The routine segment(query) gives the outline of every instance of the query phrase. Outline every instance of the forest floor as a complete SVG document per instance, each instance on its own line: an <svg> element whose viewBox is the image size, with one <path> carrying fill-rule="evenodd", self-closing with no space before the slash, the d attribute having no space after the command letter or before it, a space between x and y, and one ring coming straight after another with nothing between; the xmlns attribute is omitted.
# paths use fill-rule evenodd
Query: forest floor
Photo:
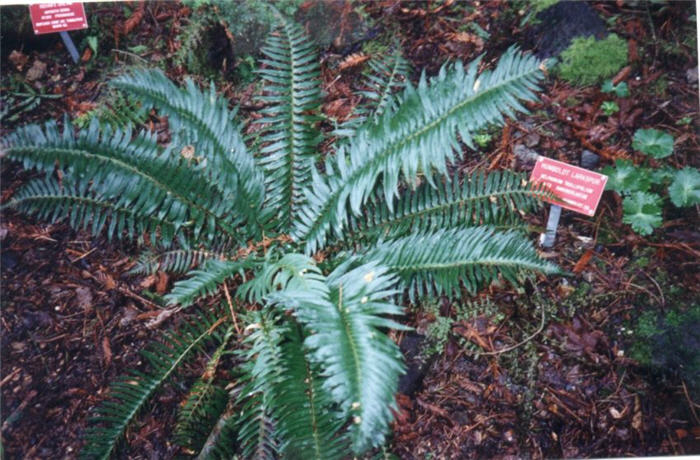
<svg viewBox="0 0 700 460"><path fill-rule="evenodd" d="M401 458L560 458L700 454L700 376L686 372L688 355L697 362L700 345L698 321L671 327L661 319L698 308L700 239L698 209L664 208L664 224L650 236L640 236L622 222L621 198L608 190L593 218L564 211L554 247L541 253L573 274L567 277L531 277L521 288L495 284L468 303L409 308L403 322L416 329L400 341L410 364L388 450ZM11 211L3 211L0 229L2 279L1 322L2 449L6 458L76 458L91 409L104 398L110 383L126 369L141 365L140 350L181 318L164 318L151 293L163 294L174 281L163 273L147 276L129 274L138 254L135 246L75 231L65 224L48 225ZM529 107L530 113L489 134L479 151L468 151L458 170L511 168L524 171L532 168L523 152L532 152L577 165L584 148L599 155L602 167L622 158L642 161L630 144L637 128L656 128L674 135L674 155L665 161L672 167L699 166L697 48L688 47L685 33L695 34L694 2L673 2L659 10L608 2L593 2L592 7L610 30L629 42L630 59L618 78L628 84L632 97L616 99L620 111L608 117L600 108L609 97L596 86L576 88L551 75L544 83L540 102ZM20 124L69 115L75 119L92 109L108 78L135 60L163 64L171 77L182 79L186 69L170 65L183 26L193 12L177 3L148 3L128 11L121 4L86 4L91 29L76 34L83 59L73 66L62 44L40 40L14 48L11 40L2 46L2 92L40 94L36 107L4 118L0 135ZM358 76L366 59L359 52L370 36L394 35L413 68L432 75L449 59L471 60L485 52L487 62L515 43L530 50L542 32L534 20L525 24L515 2L496 1L474 4L379 1L356 5L334 4L339 32L323 49L324 113L342 119L358 101ZM168 441L187 380L202 373L198 362L163 389L154 405L127 434L129 449L124 458L172 458L183 453ZM223 77L217 85L246 118L256 117L255 84ZM2 204L32 175L5 161L2 166ZM112 48L126 50L95 57L86 42L89 31L100 29ZM547 217L547 208L528 217L535 240ZM343 33L363 23L367 32L358 46ZM151 115L145 126L162 131L161 120ZM646 363L644 350L653 354Z"/></svg>

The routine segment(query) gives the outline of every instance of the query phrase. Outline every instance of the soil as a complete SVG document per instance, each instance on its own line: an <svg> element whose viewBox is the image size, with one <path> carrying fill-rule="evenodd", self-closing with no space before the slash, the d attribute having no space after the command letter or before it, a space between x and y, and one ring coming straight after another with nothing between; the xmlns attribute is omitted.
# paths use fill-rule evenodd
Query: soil
<svg viewBox="0 0 700 460"><path fill-rule="evenodd" d="M405 322L417 331L400 337L410 371L404 379L389 449L401 458L564 458L700 454L699 396L679 370L646 368L630 356L635 345L634 326L642 312L666 312L700 301L698 210L667 209L664 226L651 237L640 237L621 221L621 200L612 192L606 192L594 219L564 212L555 246L542 254L572 273L569 277L534 277L523 286L493 285L478 295L474 309L444 301L434 312L409 307ZM139 351L183 318L175 317L152 326L160 310L148 297L160 295L173 279L129 274L139 250L133 244L92 237L61 223L51 225L5 210L0 225L2 298L1 325L2 448L6 458L76 458L92 408L104 399L110 383L127 368L142 366ZM553 15L570 21L572 9L581 11L581 33L599 34L601 26L629 41L630 69L623 77L634 97L619 100L620 112L604 117L599 106L609 98L594 87L575 88L550 76L530 114L508 122L480 152L469 151L459 169L531 168L520 152L529 151L578 165L584 148L595 154L604 166L619 158L640 159L629 144L636 129L653 127L674 134L673 167L698 166L698 114L697 51L683 42L687 18L694 13L692 2L672 2L665 6L629 5L623 2L591 2L539 15L546 25ZM337 65L372 39L395 36L413 67L434 74L447 59L470 60L486 52L486 64L513 43L528 43L542 54L552 54L571 38L566 34L553 38L540 24L522 24L523 15L507 1L472 3L382 1L357 4L333 3L328 30L348 31L344 24L362 32L330 40L322 49L326 115L343 119L357 101L359 67ZM37 61L47 66L30 85L46 94L59 94L0 127L3 136L19 124L82 114L94 107L108 77L133 59L134 51L91 57L84 38L101 29L100 49L127 49L146 44L138 59L164 65L171 77L181 80L187 69L170 65L182 29L193 12L177 2L146 3L138 21L133 20L136 4L86 4L91 29L74 34L84 60L73 67L62 45L12 38L18 54L3 48L3 92L13 90ZM152 408L128 432L122 458L172 458L183 454L169 440L186 381L202 370L194 365L163 388ZM256 117L255 87L223 81L218 86L248 119ZM2 204L32 175L3 161ZM437 315L451 318L450 330L443 347L426 357L429 331ZM534 229L542 229L547 209L526 218ZM152 113L146 126L158 130L162 122ZM476 32L479 28L491 35L487 41ZM695 338L698 330L682 332Z"/></svg>

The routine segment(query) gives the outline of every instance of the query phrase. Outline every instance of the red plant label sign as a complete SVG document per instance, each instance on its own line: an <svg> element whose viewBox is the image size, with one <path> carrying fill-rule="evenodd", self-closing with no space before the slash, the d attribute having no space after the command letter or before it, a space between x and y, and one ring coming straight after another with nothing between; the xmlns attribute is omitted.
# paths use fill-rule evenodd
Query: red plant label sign
<svg viewBox="0 0 700 460"><path fill-rule="evenodd" d="M539 156L530 178L531 182L545 184L562 202L551 202L564 208L590 216L594 215L607 181L607 176L545 157Z"/></svg>
<svg viewBox="0 0 700 460"><path fill-rule="evenodd" d="M88 27L85 11L82 3L71 3L64 2L60 3L53 3L33 4L29 6L32 23L35 34L42 34L83 29Z"/></svg>

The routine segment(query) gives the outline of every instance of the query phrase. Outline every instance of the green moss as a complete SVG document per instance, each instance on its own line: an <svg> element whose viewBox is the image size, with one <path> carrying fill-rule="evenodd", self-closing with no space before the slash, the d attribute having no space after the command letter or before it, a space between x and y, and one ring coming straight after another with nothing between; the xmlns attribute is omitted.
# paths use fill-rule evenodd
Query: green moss
<svg viewBox="0 0 700 460"><path fill-rule="evenodd" d="M585 86L601 83L606 78L614 76L627 62L627 43L616 35L612 34L602 40L597 40L593 37L574 39L571 45L561 55L561 62L557 67L557 73L563 79L573 84Z"/></svg>

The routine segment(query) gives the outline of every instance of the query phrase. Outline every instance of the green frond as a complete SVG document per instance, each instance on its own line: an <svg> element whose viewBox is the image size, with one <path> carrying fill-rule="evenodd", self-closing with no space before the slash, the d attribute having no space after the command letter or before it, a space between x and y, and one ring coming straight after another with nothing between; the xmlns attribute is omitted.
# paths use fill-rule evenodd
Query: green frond
<svg viewBox="0 0 700 460"><path fill-rule="evenodd" d="M275 389L281 378L282 368L280 362L282 352L281 344L284 339L284 328L279 325L279 317L271 311L251 312L250 325L246 328L252 332L244 339L244 348L237 352L243 362L241 366L243 386L237 400L239 409L237 413L238 440L241 450L242 458L271 459L277 458L279 443L276 433L276 424L272 417Z"/></svg>
<svg viewBox="0 0 700 460"><path fill-rule="evenodd" d="M511 226L520 220L521 215L527 214L541 205L543 198L549 198L552 194L545 188L528 182L527 175L504 171L498 171L487 174L482 170L465 177L461 186L458 176L434 187L424 183L413 191L405 191L390 209L380 193L369 201L363 216L350 218L350 232L349 239L357 241L367 239L374 242L380 239L391 239L411 233L427 231L435 231L439 229L480 225Z"/></svg>
<svg viewBox="0 0 700 460"><path fill-rule="evenodd" d="M138 215L151 215L179 226L189 226L195 239L202 234L212 239L218 231L238 239L238 227L241 218L235 218L229 211L229 203L218 194L201 172L183 159L174 157L171 150L163 150L156 142L155 134L146 133L133 137L131 130L102 128L95 118L88 129L79 132L77 137L67 119L62 134L54 121L47 123L43 129L34 124L20 129L3 139L1 147L9 158L21 162L26 169L35 168L48 174L52 173L57 166L65 172L64 179L84 188L89 184L91 190L114 203L117 208L128 208Z"/></svg>
<svg viewBox="0 0 700 460"><path fill-rule="evenodd" d="M183 323L178 333L165 335L167 345L154 343L150 351L142 351L151 369L145 372L133 370L112 385L108 400L104 401L95 410L95 415L90 421L90 426L86 431L86 444L81 453L82 458L97 459L107 459L112 455L130 423L133 421L158 388L185 362L196 352L209 342L222 340L220 334L216 334L216 326L221 323L215 316L202 312L197 323Z"/></svg>
<svg viewBox="0 0 700 460"><path fill-rule="evenodd" d="M320 367L325 378L323 385L351 423L349 430L352 449L355 453L360 453L383 442L395 405L394 395L397 389L398 377L404 370L400 351L382 330L386 328L401 329L406 328L385 316L402 314L401 308L383 300L397 292L394 288L396 279L388 274L387 270L375 263L370 263L347 272L348 264L343 264L327 277L327 292L305 289L303 285L296 283L288 285L285 290L268 295L269 300L284 310L292 308L295 316L304 326L308 334L304 342L310 351L312 362Z"/></svg>
<svg viewBox="0 0 700 460"><path fill-rule="evenodd" d="M144 215L129 207L121 207L99 195L68 183L61 186L53 177L44 180L40 179L30 181L17 191L11 200L0 208L10 207L29 215L34 215L41 219L54 222L64 219L75 229L89 229L93 235L98 235L106 226L108 238L121 237L125 231L129 238L140 238L145 233L149 233L153 243L159 236L163 244L171 241L180 225L151 214Z"/></svg>
<svg viewBox="0 0 700 460"><path fill-rule="evenodd" d="M102 125L124 128L131 126L138 126L143 124L149 119L149 110L138 102L134 97L126 96L120 91L113 89L97 100L97 107L81 115L74 120L74 124L79 128L86 128L93 118L97 118Z"/></svg>
<svg viewBox="0 0 700 460"><path fill-rule="evenodd" d="M343 138L351 138L363 123L376 123L385 112L395 110L399 104L395 93L406 85L410 71L410 65L402 56L400 47L396 44L393 52L389 55L371 59L369 63L369 72L365 74L363 83L366 89L357 93L365 97L365 101L356 107L352 117L342 123L333 131L334 135Z"/></svg>
<svg viewBox="0 0 700 460"><path fill-rule="evenodd" d="M266 295L274 291L285 289L291 284L295 286L300 284L304 289L326 292L325 279L320 273L314 261L305 255L291 253L285 255L277 261L266 261L252 279L239 287L236 295L240 298L252 302L263 302Z"/></svg>
<svg viewBox="0 0 700 460"><path fill-rule="evenodd" d="M538 61L511 48L503 56L493 70L477 74L479 59L465 70L461 63L441 69L440 74L429 81L423 75L417 88L407 86L397 111L385 114L376 124L366 124L358 130L348 146L341 145L335 157L326 162L326 178L314 173L312 190L308 194L308 202L296 223L292 236L299 241L305 241L307 254L324 247L329 232L341 233L348 221L348 208L353 215L359 215L362 207L379 182L386 201L390 206L398 190L401 176L409 184L415 183L420 174L430 185L435 185L435 173L446 175L448 166L460 152L457 133L467 145L471 145L471 133L485 126L503 122L503 115L512 116L518 111L526 111L518 100L535 100L536 82L542 77Z"/></svg>
<svg viewBox="0 0 700 460"><path fill-rule="evenodd" d="M360 108L364 116L369 119L378 120L386 111L394 111L397 107L397 102L394 93L401 89L407 84L410 71L410 64L402 56L400 47L396 43L394 52L388 56L378 59L373 59L369 61L369 65L371 72L366 75L365 84L369 89L359 92L371 102Z"/></svg>
<svg viewBox="0 0 700 460"><path fill-rule="evenodd" d="M556 265L540 258L529 240L517 231L496 232L492 227L473 227L464 229L458 228L418 233L381 244L369 250L362 256L363 260L381 263L400 276L403 288L408 288L412 301L417 296L422 296L458 294L462 283L469 291L474 292L480 287L498 278L499 274L510 282L517 283L517 278L523 270L532 270L552 274L561 273Z"/></svg>
<svg viewBox="0 0 700 460"><path fill-rule="evenodd" d="M230 460L236 458L236 447L237 433L236 428L238 420L233 411L234 410L230 399L229 403L220 418L216 422L203 447L195 459L200 460Z"/></svg>
<svg viewBox="0 0 700 460"><path fill-rule="evenodd" d="M178 305L182 307L187 307L191 305L199 298L211 295L217 292L223 283L228 279L238 275L245 279L245 271L254 268L258 262L253 258L241 260L223 260L209 259L198 269L190 271L187 278L176 282L171 292L165 296L166 302L171 305Z"/></svg>
<svg viewBox="0 0 700 460"><path fill-rule="evenodd" d="M190 146L194 147L192 157L205 163L207 173L223 194L226 202L235 209L238 214L246 217L250 231L260 231L256 224L262 222L269 217L263 213L262 205L264 200L263 173L257 165L253 156L247 149L240 132L240 128L234 120L235 112L228 109L226 99L216 95L214 84L210 86L209 94L200 91L191 79L186 80L185 88L179 88L159 70L137 70L112 80L112 85L137 97L144 105L156 107L160 114L168 116L171 130L178 140L179 148Z"/></svg>
<svg viewBox="0 0 700 460"><path fill-rule="evenodd" d="M209 259L217 259L222 260L226 258L226 254L219 250L215 251L211 251L203 249L164 249L166 250L148 251L141 254L135 266L128 272L132 274L152 274L161 271L178 274L183 274L193 269Z"/></svg>
<svg viewBox="0 0 700 460"><path fill-rule="evenodd" d="M233 329L231 325L224 335L221 343L208 362L203 376L194 383L178 414L176 426L174 432L174 439L177 444L192 451L199 451L209 436L211 427L214 426L226 407L229 400L228 392L215 382L216 371L222 356L233 334Z"/></svg>
<svg viewBox="0 0 700 460"><path fill-rule="evenodd" d="M316 125L318 118L317 114L321 99L318 54L312 42L307 38L299 25L285 21L267 40L266 45L261 50L265 57L261 62L266 66L258 71L265 83L265 94L260 98L268 105L260 112L265 116L258 121L264 125L262 132L261 164L265 169L266 201L265 205L275 211L281 232L288 232L291 224L305 201L304 190L311 184L311 171L314 165L320 132Z"/></svg>
<svg viewBox="0 0 700 460"><path fill-rule="evenodd" d="M286 458L299 458L321 460L339 459L344 457L349 447L348 439L339 433L346 420L338 410L333 399L323 384L322 374L318 364L312 363L304 350L301 336L297 327L291 327L286 340L281 345L281 365L283 370L280 374L280 380L275 388L274 411L279 437L282 441L281 450Z"/></svg>

